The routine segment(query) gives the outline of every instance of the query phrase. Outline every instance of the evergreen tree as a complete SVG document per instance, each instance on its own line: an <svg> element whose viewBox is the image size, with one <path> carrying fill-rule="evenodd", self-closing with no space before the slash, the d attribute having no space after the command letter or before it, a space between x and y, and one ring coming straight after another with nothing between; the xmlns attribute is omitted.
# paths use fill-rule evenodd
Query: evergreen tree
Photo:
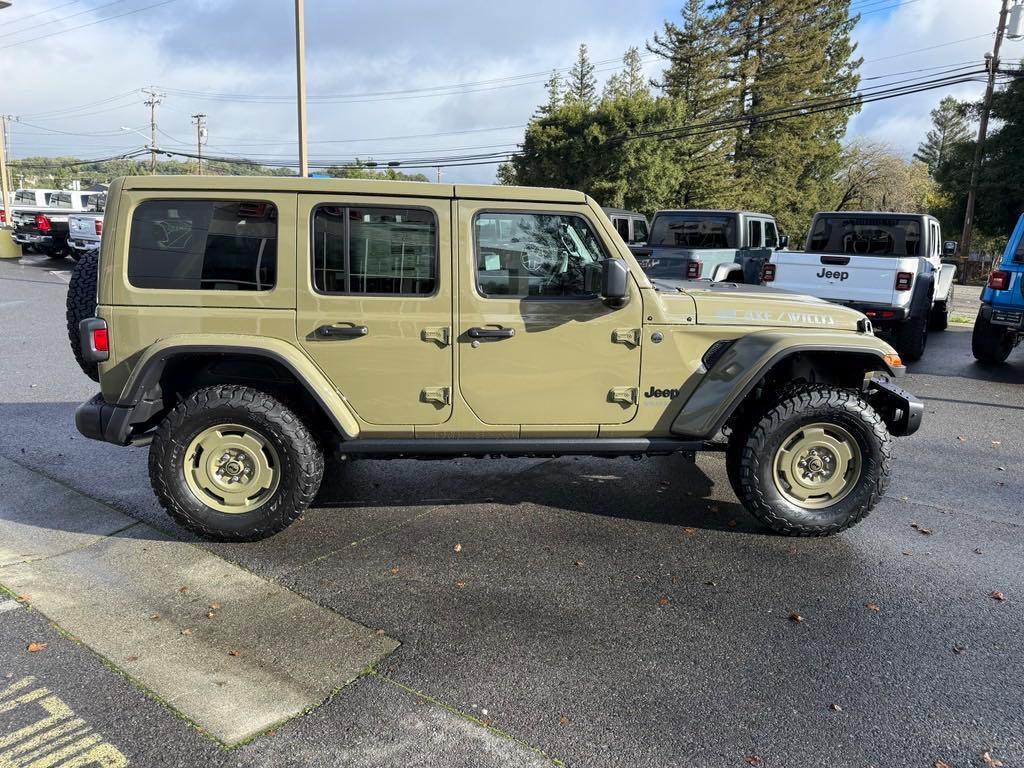
<svg viewBox="0 0 1024 768"><path fill-rule="evenodd" d="M669 205L681 207L724 207L730 203L735 186L732 177L731 156L734 148L731 134L727 132L701 132L685 133L685 128L723 119L729 107L732 91L729 80L728 60L719 19L708 15L704 10L702 0L688 0L682 11L682 25L667 21L648 46L648 50L665 59L668 65L657 85L674 103L675 122L669 126L683 128L683 136L667 140L675 165L674 186Z"/></svg>
<svg viewBox="0 0 1024 768"><path fill-rule="evenodd" d="M538 109L538 113L542 115L549 115L555 112L562 103L564 99L563 89L564 87L562 76L558 70L553 70L545 85L547 96L547 102Z"/></svg>
<svg viewBox="0 0 1024 768"><path fill-rule="evenodd" d="M565 99L589 106L595 104L597 92L597 86L594 73L595 67L590 60L586 44L580 44L578 51L577 59L569 73Z"/></svg>
<svg viewBox="0 0 1024 768"><path fill-rule="evenodd" d="M822 208L833 193L830 185L840 165L842 136L857 107L826 110L778 120L756 120L756 116L802 103L815 103L852 95L858 84L860 59L855 59L850 33L856 19L849 16L850 0L720 0L714 8L722 15L732 68L732 115L744 118L736 136L734 168L744 206L769 210L779 218L784 229L793 234L806 230L811 213Z"/></svg>
<svg viewBox="0 0 1024 768"><path fill-rule="evenodd" d="M631 47L625 53L623 59L623 68L621 72L611 76L607 82L604 90L603 99L610 99L647 97L651 95L643 74L641 55L636 47Z"/></svg>
<svg viewBox="0 0 1024 768"><path fill-rule="evenodd" d="M953 97L947 96L942 99L937 108L931 111L932 129L927 132L925 141L921 143L914 157L927 165L929 172L934 176L941 165L948 160L954 145L970 140L970 134L964 106Z"/></svg>

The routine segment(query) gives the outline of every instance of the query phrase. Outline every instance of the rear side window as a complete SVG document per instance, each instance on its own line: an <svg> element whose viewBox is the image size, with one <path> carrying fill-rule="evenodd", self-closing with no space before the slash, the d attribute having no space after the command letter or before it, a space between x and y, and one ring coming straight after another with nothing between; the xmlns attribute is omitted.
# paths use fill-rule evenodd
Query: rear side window
<svg viewBox="0 0 1024 768"><path fill-rule="evenodd" d="M69 194L59 193L51 196L49 203L50 207L71 209L72 205L71 197Z"/></svg>
<svg viewBox="0 0 1024 768"><path fill-rule="evenodd" d="M276 207L268 202L208 200L150 200L142 203L135 209L132 220L128 261L128 279L133 286L152 289L263 291L273 289L276 280L278 215Z"/></svg>
<svg viewBox="0 0 1024 768"><path fill-rule="evenodd" d="M629 230L629 219L625 218L617 218L613 220L616 228L623 241L629 243L631 240Z"/></svg>
<svg viewBox="0 0 1024 768"><path fill-rule="evenodd" d="M655 216L647 245L658 247L699 248L737 248L736 216L713 214L686 213L665 213Z"/></svg>
<svg viewBox="0 0 1024 768"><path fill-rule="evenodd" d="M321 205L314 210L312 232L313 284L318 292L331 294L432 295L437 285L437 223L433 212L421 209Z"/></svg>
<svg viewBox="0 0 1024 768"><path fill-rule="evenodd" d="M640 219L635 219L633 223L634 227L634 235L633 242L644 243L648 240L648 232L647 221Z"/></svg>
<svg viewBox="0 0 1024 768"><path fill-rule="evenodd" d="M1024 263L1024 237L1023 235L1017 245L1013 258L1014 262L1020 263Z"/></svg>
<svg viewBox="0 0 1024 768"><path fill-rule="evenodd" d="M762 235L762 222L758 220L752 220L749 225L750 229L750 239L749 246L753 248L759 248L763 246Z"/></svg>
<svg viewBox="0 0 1024 768"><path fill-rule="evenodd" d="M778 248L778 239L776 225L772 222L765 222L764 226L765 230L765 240L764 245L768 248Z"/></svg>

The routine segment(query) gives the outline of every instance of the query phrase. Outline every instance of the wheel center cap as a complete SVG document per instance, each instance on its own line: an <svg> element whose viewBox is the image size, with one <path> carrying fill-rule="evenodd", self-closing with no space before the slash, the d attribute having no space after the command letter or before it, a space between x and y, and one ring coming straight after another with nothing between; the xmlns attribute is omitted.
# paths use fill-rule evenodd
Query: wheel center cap
<svg viewBox="0 0 1024 768"><path fill-rule="evenodd" d="M242 470L241 465L236 461L231 461L226 464L224 468L226 473L233 476L238 475Z"/></svg>

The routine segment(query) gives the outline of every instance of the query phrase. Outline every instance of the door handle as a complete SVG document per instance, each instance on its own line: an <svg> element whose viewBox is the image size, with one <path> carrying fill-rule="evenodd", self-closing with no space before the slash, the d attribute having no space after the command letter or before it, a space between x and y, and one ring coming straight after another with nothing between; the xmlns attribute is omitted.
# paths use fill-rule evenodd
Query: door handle
<svg viewBox="0 0 1024 768"><path fill-rule="evenodd" d="M473 339L506 339L515 336L515 328L489 328L473 327L467 330L467 335Z"/></svg>
<svg viewBox="0 0 1024 768"><path fill-rule="evenodd" d="M349 326L334 324L326 324L319 327L315 330L315 336L322 338L343 338L362 337L368 335L368 327L364 325L353 326Z"/></svg>

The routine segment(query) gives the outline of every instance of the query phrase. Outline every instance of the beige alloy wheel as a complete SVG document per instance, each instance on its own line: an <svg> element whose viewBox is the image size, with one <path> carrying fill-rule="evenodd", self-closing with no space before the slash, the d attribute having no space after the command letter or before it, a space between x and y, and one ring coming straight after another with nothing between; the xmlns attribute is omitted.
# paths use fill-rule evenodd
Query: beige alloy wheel
<svg viewBox="0 0 1024 768"><path fill-rule="evenodd" d="M230 514L248 513L258 508L271 498L280 484L281 470L277 453L271 443L260 433L250 427L234 424L223 424L207 428L194 437L184 454L184 478L189 489L201 503L217 511Z"/></svg>
<svg viewBox="0 0 1024 768"><path fill-rule="evenodd" d="M773 463L773 480L778 491L792 504L805 509L823 509L842 501L856 486L862 473L861 448L851 433L838 425L826 423L813 423L802 426L789 435L781 444L775 455Z"/></svg>

